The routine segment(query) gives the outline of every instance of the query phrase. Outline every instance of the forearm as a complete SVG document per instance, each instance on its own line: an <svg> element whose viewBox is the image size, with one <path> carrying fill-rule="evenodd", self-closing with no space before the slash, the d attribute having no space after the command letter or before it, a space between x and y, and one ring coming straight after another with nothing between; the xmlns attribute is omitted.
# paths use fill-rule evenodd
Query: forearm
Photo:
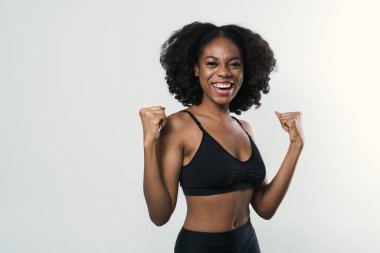
<svg viewBox="0 0 380 253"><path fill-rule="evenodd" d="M143 186L145 199L147 204L150 218L156 225L160 226L166 223L170 217L172 211L170 195L165 185L159 168L159 164L156 151L156 146L153 142L149 144L144 144L144 177Z"/></svg>
<svg viewBox="0 0 380 253"><path fill-rule="evenodd" d="M287 153L281 165L279 170L271 182L261 189L261 194L256 204L257 208L266 219L270 219L274 215L280 204L285 196L291 182L296 166L299 157L303 148L303 144L298 144L290 143Z"/></svg>

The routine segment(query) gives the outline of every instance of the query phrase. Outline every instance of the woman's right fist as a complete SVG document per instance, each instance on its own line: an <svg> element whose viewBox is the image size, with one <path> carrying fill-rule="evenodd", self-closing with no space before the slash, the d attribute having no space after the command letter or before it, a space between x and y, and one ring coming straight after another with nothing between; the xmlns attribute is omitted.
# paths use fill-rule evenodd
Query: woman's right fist
<svg viewBox="0 0 380 253"><path fill-rule="evenodd" d="M144 139L144 143L147 143L156 141L159 137L160 129L163 128L166 122L165 107L159 106L153 106L151 107L143 108L139 110L140 117L142 122Z"/></svg>

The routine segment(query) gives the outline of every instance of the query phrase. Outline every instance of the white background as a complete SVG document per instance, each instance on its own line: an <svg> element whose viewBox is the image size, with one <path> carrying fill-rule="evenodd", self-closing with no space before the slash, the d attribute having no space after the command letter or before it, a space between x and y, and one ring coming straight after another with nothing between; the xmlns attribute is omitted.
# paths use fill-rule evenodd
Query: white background
<svg viewBox="0 0 380 253"><path fill-rule="evenodd" d="M376 1L304 1L300 0L278 1L99 1L0 1L0 252L9 253L18 252L172 252L176 237L183 223L187 206L181 188L176 209L169 222L160 228L150 221L143 193L143 156L141 123L138 113L139 108L164 104L168 115L183 108L169 93L159 61L160 46L173 31L193 21L213 22L218 25L233 23L247 27L261 34L271 45L278 63L278 70L272 74L270 93L263 96L259 110L252 109L238 117L251 122L256 142L266 164L269 180L273 178L280 166L287 150L289 138L282 129L274 112L302 111L305 145L289 190L276 215L269 221L259 218L251 207L251 218L263 252L346 252L380 252L378 241L380 233L379 176L379 77L378 73L380 53L379 16L380 3Z"/></svg>

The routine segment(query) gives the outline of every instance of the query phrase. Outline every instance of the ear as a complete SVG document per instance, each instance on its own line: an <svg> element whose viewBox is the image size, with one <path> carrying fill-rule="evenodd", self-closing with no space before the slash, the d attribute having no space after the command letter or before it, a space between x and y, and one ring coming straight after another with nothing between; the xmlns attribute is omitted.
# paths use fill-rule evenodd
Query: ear
<svg viewBox="0 0 380 253"><path fill-rule="evenodd" d="M197 78L199 75L199 68L197 63L194 67L194 74Z"/></svg>

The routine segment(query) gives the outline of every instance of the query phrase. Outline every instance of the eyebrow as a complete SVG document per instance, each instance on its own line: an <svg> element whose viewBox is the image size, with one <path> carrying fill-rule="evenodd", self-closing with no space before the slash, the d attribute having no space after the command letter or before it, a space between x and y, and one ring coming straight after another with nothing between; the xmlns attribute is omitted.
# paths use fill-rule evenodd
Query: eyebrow
<svg viewBox="0 0 380 253"><path fill-rule="evenodd" d="M212 58L218 60L218 58L213 56L207 56L203 59ZM237 59L240 60L242 59L239 57L234 57L230 59L229 60L229 61Z"/></svg>

